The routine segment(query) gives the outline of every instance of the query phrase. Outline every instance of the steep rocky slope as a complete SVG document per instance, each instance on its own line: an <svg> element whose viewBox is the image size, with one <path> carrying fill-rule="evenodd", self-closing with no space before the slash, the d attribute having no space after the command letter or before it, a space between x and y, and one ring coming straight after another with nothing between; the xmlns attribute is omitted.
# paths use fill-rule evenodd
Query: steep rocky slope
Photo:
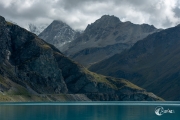
<svg viewBox="0 0 180 120"><path fill-rule="evenodd" d="M55 46L59 49L61 49L61 47L67 43L71 42L72 41L78 36L80 35L80 32L74 30L69 26L65 23L61 21L55 20L45 29L43 29L45 30L41 32L38 36L47 42L54 45Z"/></svg>
<svg viewBox="0 0 180 120"><path fill-rule="evenodd" d="M0 70L0 100L5 101L41 101L46 100L50 101L71 100L163 100L152 93L147 92L143 89L133 84L128 81L123 79L119 79L103 76L89 71L82 66L72 61L66 57L56 48L52 45L47 43L35 35L20 27L9 22L6 22L4 18L0 17Z"/></svg>
<svg viewBox="0 0 180 120"><path fill-rule="evenodd" d="M179 72L180 70L180 47L179 49L180 41L180 27L178 24L178 26L164 30L160 32L150 35L146 38L136 43L131 49L126 51L121 54L114 55L113 57L91 66L90 70L99 73L106 75L112 76L114 77L125 78L138 85L150 91L152 91L156 94L166 99L167 100L180 100L180 95L179 90L180 80L179 82L180 76Z"/></svg>
<svg viewBox="0 0 180 120"><path fill-rule="evenodd" d="M133 44L151 34L158 31L160 31L154 27L154 26L146 24L139 25L131 23L132 22L121 22L118 18L114 16L104 15L93 23L89 25L88 25L83 34L82 34L73 41L63 46L60 50L74 60L86 66L90 66L89 65L100 61L104 59L108 58L117 53L119 53L126 49L130 48Z"/></svg>

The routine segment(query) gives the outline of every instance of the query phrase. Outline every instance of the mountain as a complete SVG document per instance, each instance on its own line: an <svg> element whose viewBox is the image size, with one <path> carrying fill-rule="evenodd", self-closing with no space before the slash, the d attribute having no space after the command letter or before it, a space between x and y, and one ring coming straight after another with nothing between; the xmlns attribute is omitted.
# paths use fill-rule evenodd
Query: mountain
<svg viewBox="0 0 180 120"><path fill-rule="evenodd" d="M3 101L55 101L78 100L142 100L163 100L152 93L146 92L146 90L139 87L135 85L124 79L118 79L97 74L89 71L82 66L74 62L65 56L56 48L52 45L39 38L34 34L18 26L6 21L3 17L0 16L0 81L0 100Z"/></svg>
<svg viewBox="0 0 180 120"><path fill-rule="evenodd" d="M146 24L139 25L131 23L132 22L121 22L118 18L114 16L104 15L93 23L89 25L88 25L83 34L82 34L73 41L63 46L62 45L61 51L68 56L79 63L83 65L88 66L95 63L110 57L117 53L119 53L126 49L130 48L133 44L151 34L160 30L156 29L154 26Z"/></svg>
<svg viewBox="0 0 180 120"><path fill-rule="evenodd" d="M63 22L62 21L54 20L46 29L39 34L39 37L46 41L47 42L54 45L55 46L59 49L61 50L61 47L67 43L71 42L72 41L79 35L80 35L80 32L78 31L73 30L70 26Z"/></svg>
<svg viewBox="0 0 180 120"><path fill-rule="evenodd" d="M48 25L47 24L43 24L37 25L30 23L29 26L28 30L33 33L37 35L39 35Z"/></svg>
<svg viewBox="0 0 180 120"><path fill-rule="evenodd" d="M127 50L120 54L117 54L108 59L94 65L90 67L90 70L105 75L121 78L125 78L138 85L148 90L149 91L151 91L167 100L180 100L180 93L178 92L180 83L180 71L180 46L180 25L178 25L178 26L164 30L160 32L155 33L136 43L131 49Z"/></svg>

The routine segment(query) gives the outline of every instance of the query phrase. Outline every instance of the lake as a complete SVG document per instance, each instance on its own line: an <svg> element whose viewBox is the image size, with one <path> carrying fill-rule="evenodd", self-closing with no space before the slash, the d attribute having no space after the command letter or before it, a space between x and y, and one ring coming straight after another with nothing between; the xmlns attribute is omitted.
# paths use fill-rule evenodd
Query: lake
<svg viewBox="0 0 180 120"><path fill-rule="evenodd" d="M45 103L18 103L14 102L12 103L8 103L4 102L6 103L0 103L0 120L180 120L180 102L75 102ZM157 110L157 114L155 114L155 109Z"/></svg>

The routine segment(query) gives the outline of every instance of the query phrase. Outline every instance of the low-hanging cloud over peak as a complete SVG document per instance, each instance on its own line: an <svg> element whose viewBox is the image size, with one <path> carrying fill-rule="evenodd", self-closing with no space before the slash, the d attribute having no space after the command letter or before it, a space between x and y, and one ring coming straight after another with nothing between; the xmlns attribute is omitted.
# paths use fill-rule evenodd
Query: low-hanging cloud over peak
<svg viewBox="0 0 180 120"><path fill-rule="evenodd" d="M180 16L180 2L177 0L119 0L63 0L15 0L17 1L9 0L4 1L2 0L0 2L0 15L4 16L7 20L11 20L23 27L27 27L28 23L41 24L50 24L54 20L61 20L65 22L75 29L85 29L86 26L102 16L106 14L113 15L119 17L121 21L130 21L137 24L147 23L148 24L152 24L158 28L165 28L174 26L179 24Z"/></svg>

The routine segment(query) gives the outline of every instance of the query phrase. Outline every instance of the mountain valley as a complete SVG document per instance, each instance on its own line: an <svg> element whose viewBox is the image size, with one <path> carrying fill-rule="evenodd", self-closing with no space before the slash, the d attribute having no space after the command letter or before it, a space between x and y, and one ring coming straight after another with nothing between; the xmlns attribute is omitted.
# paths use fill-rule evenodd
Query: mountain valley
<svg viewBox="0 0 180 120"><path fill-rule="evenodd" d="M180 24L175 27L169 28L156 33L152 34L140 41L134 44L134 46L120 54L117 54L105 60L91 66L89 69L90 70L104 75L111 76L119 78L123 78L127 79L136 84L150 91L167 100L180 100L180 93L178 92L180 83L179 78L180 80L180 73L179 75L180 66L179 68L180 60L179 62L180 56L180 47L179 49L180 41Z"/></svg>
<svg viewBox="0 0 180 120"><path fill-rule="evenodd" d="M57 48L41 39L34 34L12 23L5 21L4 17L0 16L0 69L0 101L64 101L89 100L98 101L114 101L112 100L121 101L158 101L163 99L144 89L139 87L125 79L120 78L116 78L105 76L91 72L81 65L73 61L67 57L61 52Z"/></svg>

